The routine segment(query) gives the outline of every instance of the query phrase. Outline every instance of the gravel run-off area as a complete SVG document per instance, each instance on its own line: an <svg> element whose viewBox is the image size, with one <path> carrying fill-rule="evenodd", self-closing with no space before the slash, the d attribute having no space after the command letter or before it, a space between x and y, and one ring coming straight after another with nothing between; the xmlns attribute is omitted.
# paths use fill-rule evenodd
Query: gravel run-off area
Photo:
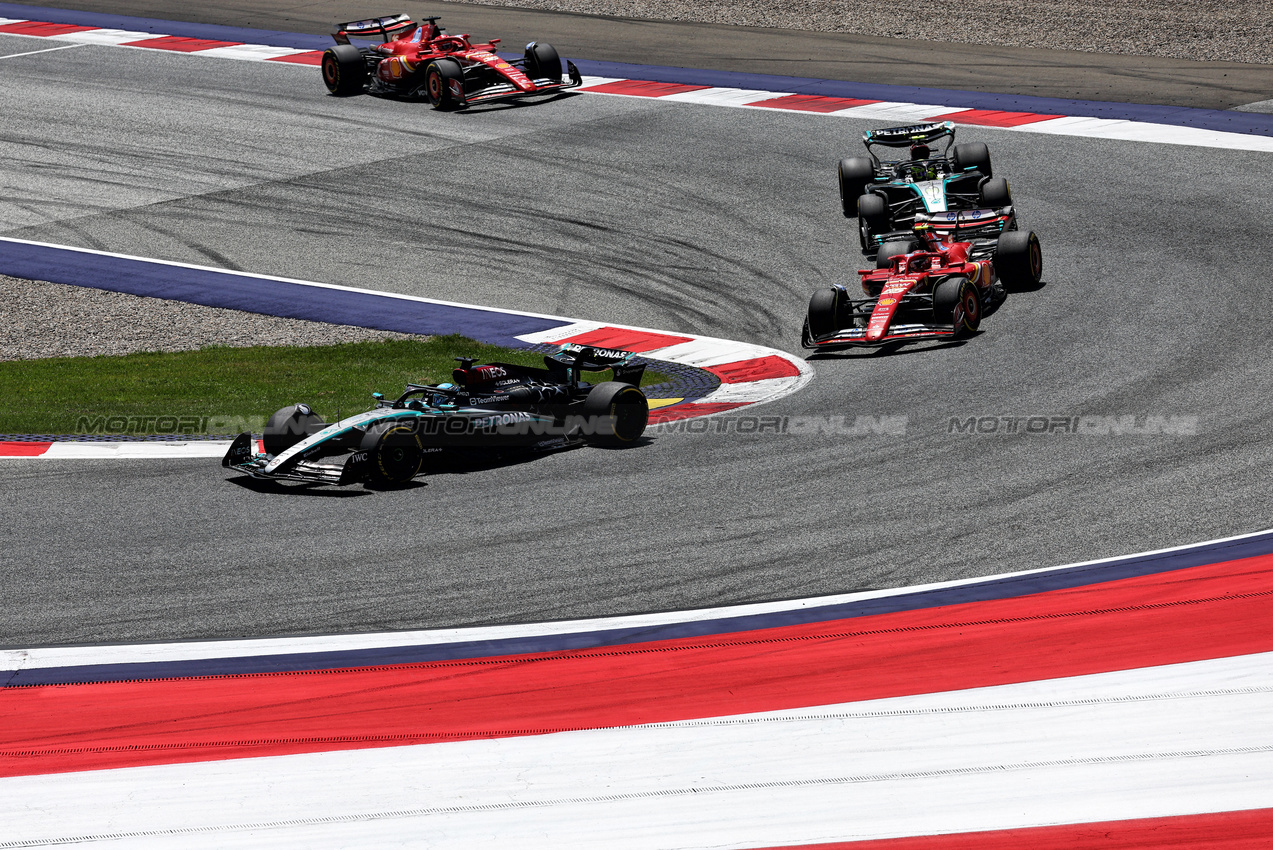
<svg viewBox="0 0 1273 850"><path fill-rule="evenodd" d="M795 4L780 0L469 0L480 4L643 19L656 19L951 42L1179 58L1188 60L1273 64L1273 0L1222 2L1218 0L1032 0L1013 4L1002 0L915 0L906 4L881 0L804 0Z"/></svg>
<svg viewBox="0 0 1273 850"><path fill-rule="evenodd" d="M0 276L0 361L57 357L120 355L138 352L167 352L193 350L212 345L240 347L269 345L317 346L371 340L419 338L409 335L285 318L54 283L36 282Z"/></svg>

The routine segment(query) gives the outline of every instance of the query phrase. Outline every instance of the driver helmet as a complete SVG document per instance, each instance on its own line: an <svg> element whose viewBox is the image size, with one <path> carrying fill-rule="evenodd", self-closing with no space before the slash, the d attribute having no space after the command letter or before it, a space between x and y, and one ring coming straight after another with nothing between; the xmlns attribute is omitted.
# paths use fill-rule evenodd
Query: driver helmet
<svg viewBox="0 0 1273 850"><path fill-rule="evenodd" d="M913 225L913 232L920 242L926 246L931 246L934 242L939 241L937 235L929 221L916 221Z"/></svg>
<svg viewBox="0 0 1273 850"><path fill-rule="evenodd" d="M925 144L921 142L913 144L910 149L910 154L912 161L925 160L929 159L932 150Z"/></svg>
<svg viewBox="0 0 1273 850"><path fill-rule="evenodd" d="M439 407L447 403L448 399L447 395L440 393L434 393L429 398L429 406L434 407ZM452 390L456 389L455 385L450 383L438 384L438 389L443 390Z"/></svg>

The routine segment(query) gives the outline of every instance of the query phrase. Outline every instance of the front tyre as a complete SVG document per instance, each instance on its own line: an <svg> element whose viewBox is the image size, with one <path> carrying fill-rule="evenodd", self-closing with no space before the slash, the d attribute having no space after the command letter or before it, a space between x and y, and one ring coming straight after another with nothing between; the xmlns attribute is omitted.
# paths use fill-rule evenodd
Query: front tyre
<svg viewBox="0 0 1273 850"><path fill-rule="evenodd" d="M994 258L995 271L1007 289L1027 289L1038 285L1041 280L1043 263L1040 243L1034 231L1007 231L999 235Z"/></svg>
<svg viewBox="0 0 1273 850"><path fill-rule="evenodd" d="M1007 180L1002 178L994 178L984 182L980 188L980 202L982 207L998 209L1012 205L1012 199L1009 185Z"/></svg>
<svg viewBox="0 0 1273 850"><path fill-rule="evenodd" d="M955 145L952 152L956 168L959 172L963 172L975 169L986 177L993 177L993 171L988 147L983 143Z"/></svg>
<svg viewBox="0 0 1273 850"><path fill-rule="evenodd" d="M559 84L562 80L561 60L558 53L552 45L547 43L532 42L526 46L524 56L524 68L527 74L532 80L547 78Z"/></svg>
<svg viewBox="0 0 1273 850"><path fill-rule="evenodd" d="M266 453L273 456L280 454L325 426L324 420L305 404L296 404L278 410L268 420L263 433L263 448Z"/></svg>
<svg viewBox="0 0 1273 850"><path fill-rule="evenodd" d="M827 287L816 291L811 297L808 308L807 325L809 336L816 342L830 337L840 330L840 318L843 296L842 290L834 287Z"/></svg>
<svg viewBox="0 0 1273 850"><path fill-rule="evenodd" d="M359 449L367 454L367 482L373 486L386 487L401 487L408 483L420 472L423 462L423 447L414 421L380 422L367 429Z"/></svg>
<svg viewBox="0 0 1273 850"><path fill-rule="evenodd" d="M955 338L963 338L975 332L979 326L982 309L980 294L976 287L965 277L950 277L937 285L933 292L933 307L934 317L937 322L953 324Z"/></svg>
<svg viewBox="0 0 1273 850"><path fill-rule="evenodd" d="M887 201L880 194L861 194L856 203L859 226L861 247L864 252L869 251L875 244L874 235L878 233L884 233L892 230Z"/></svg>
<svg viewBox="0 0 1273 850"><path fill-rule="evenodd" d="M870 159L862 157L852 157L841 160L838 165L838 181L843 213L846 218L855 218L857 214L857 199L866 191L866 186L875 179L874 167Z"/></svg>
<svg viewBox="0 0 1273 850"><path fill-rule="evenodd" d="M434 109L442 111L454 110L462 105L462 100L455 95L455 88L463 93L463 73L458 63L450 59L438 59L430 62L425 69L425 90L427 98Z"/></svg>
<svg viewBox="0 0 1273 850"><path fill-rule="evenodd" d="M363 93L368 76L366 60L358 48L347 44L339 44L325 50L321 63L321 68L324 84L334 96L348 96Z"/></svg>
<svg viewBox="0 0 1273 850"><path fill-rule="evenodd" d="M635 443L643 434L648 422L649 410L648 401L642 391L633 385L614 381L599 383L592 388L584 401L582 411L588 425L585 431L585 440L591 444L614 447L629 446Z"/></svg>
<svg viewBox="0 0 1273 850"><path fill-rule="evenodd" d="M876 269L890 268L894 257L911 253L919 249L919 241L912 239L903 239L886 242L880 247L876 257Z"/></svg>

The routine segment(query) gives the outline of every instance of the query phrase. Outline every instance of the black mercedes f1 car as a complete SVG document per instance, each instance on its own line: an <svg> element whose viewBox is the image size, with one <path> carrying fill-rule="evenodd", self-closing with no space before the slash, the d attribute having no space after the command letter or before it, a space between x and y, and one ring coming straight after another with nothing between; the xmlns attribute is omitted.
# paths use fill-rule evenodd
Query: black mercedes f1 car
<svg viewBox="0 0 1273 850"><path fill-rule="evenodd" d="M453 373L454 384L410 385L392 402L377 393L373 409L328 425L305 403L282 408L268 420L258 452L252 434L239 434L222 460L222 466L256 478L342 485L360 482L376 487L403 486L423 470L426 455L452 450L489 451L516 448L554 448L585 444L620 447L633 445L644 432L648 420L649 404L639 386L645 367L628 352L568 344L545 360L545 369L502 363L478 364L464 357ZM615 379L593 385L579 379L582 372L610 371Z"/></svg>

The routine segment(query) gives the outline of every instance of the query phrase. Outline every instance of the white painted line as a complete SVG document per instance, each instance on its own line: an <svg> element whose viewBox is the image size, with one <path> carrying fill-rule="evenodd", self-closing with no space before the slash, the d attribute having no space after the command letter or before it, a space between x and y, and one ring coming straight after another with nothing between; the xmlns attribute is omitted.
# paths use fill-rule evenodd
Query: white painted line
<svg viewBox="0 0 1273 850"><path fill-rule="evenodd" d="M230 441L202 441L178 442L156 441L97 442L62 441L54 442L45 453L33 459L42 460L101 459L165 459L188 458L222 458L228 450Z"/></svg>
<svg viewBox="0 0 1273 850"><path fill-rule="evenodd" d="M114 29L100 29L52 36L47 37L51 39L73 41L78 43L120 46L127 42L167 37L163 35L145 32L138 32Z"/></svg>
<svg viewBox="0 0 1273 850"><path fill-rule="evenodd" d="M881 102L848 108L831 113L839 116L885 120L911 121L924 119L940 115L942 119L951 114L962 111L969 111L965 108L956 108L945 106L917 104L901 102Z"/></svg>
<svg viewBox="0 0 1273 850"><path fill-rule="evenodd" d="M668 101L677 101L720 106L744 106L789 95L789 92L770 92L758 90L731 88L711 88L707 89L664 96L659 100Z"/></svg>
<svg viewBox="0 0 1273 850"><path fill-rule="evenodd" d="M21 53L13 54L0 55L0 60L22 57L75 48L85 46L81 44L70 44L55 47Z"/></svg>
<svg viewBox="0 0 1273 850"><path fill-rule="evenodd" d="M806 366L802 360L774 349L752 344L708 338L697 338L690 341L647 352L645 356L701 368L706 368L753 359L777 355Z"/></svg>
<svg viewBox="0 0 1273 850"><path fill-rule="evenodd" d="M7 842L59 842L79 836L119 836L146 848L179 839L182 847L304 846L313 848L403 846L439 848L591 848L603 830L607 849L638 850L672 847L743 848L996 830L1273 807L1273 656L1264 654L976 689L690 721L495 739L0 779L0 817Z"/></svg>
<svg viewBox="0 0 1273 850"><path fill-rule="evenodd" d="M701 403L757 403L789 394L794 384L800 380L797 376L772 378L742 383L722 384L707 396L697 401Z"/></svg>
<svg viewBox="0 0 1273 850"><path fill-rule="evenodd" d="M555 328L551 328L543 331L517 336L516 339L533 344L552 344L568 338L591 332L604 327L611 327L607 323L590 321L574 321Z"/></svg>
<svg viewBox="0 0 1273 850"><path fill-rule="evenodd" d="M195 52L202 56L252 61L260 61L303 53L313 52L312 50L262 45L243 44L238 45L212 48Z"/></svg>

